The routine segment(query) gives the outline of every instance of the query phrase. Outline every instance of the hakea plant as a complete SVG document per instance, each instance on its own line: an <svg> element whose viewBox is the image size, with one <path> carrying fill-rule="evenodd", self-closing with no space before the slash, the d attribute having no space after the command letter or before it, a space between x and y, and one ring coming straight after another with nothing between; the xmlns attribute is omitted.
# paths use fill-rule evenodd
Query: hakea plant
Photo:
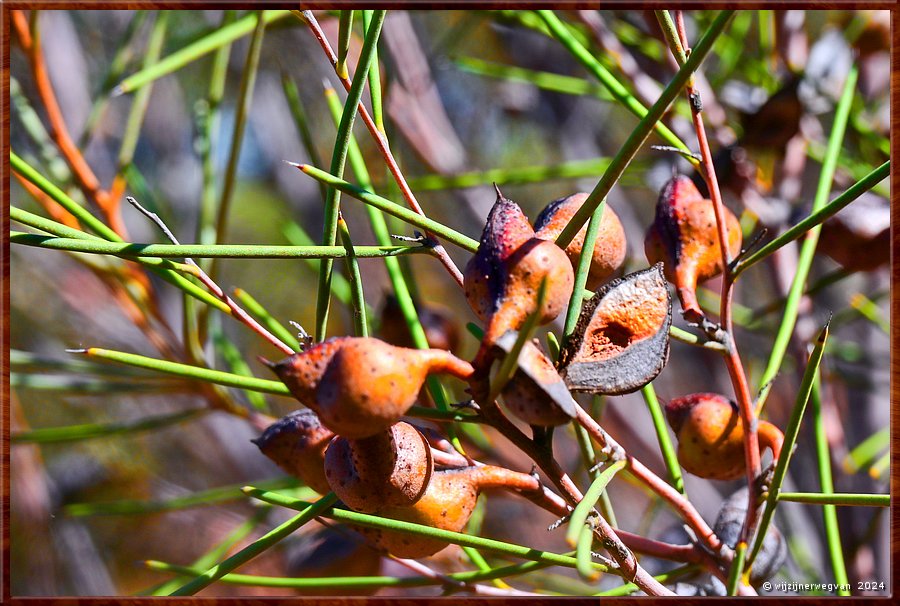
<svg viewBox="0 0 900 606"><path fill-rule="evenodd" d="M149 567L179 575L156 589L158 594L191 595L217 581L302 588L374 587L428 584L484 595L519 595L507 582L552 565L575 568L584 584L616 577L611 593L753 595L765 590L787 561L788 539L772 522L778 501L791 497L782 490L808 400L812 404L820 456L824 448L819 371L830 327L817 333L788 422L760 418L772 383L785 358L823 221L823 251L842 265L841 277L881 266L887 231L839 210L886 178L887 162L826 205L853 99L857 70L852 67L835 113L816 199L808 217L763 245L743 235L742 222L723 202L716 173L725 158L747 160L744 150L784 149L799 130L798 83L792 81L744 124L773 124L787 110L790 137L751 127L714 162L707 137L697 71L736 11L720 11L690 49L681 12L655 11L664 41L679 69L652 104L639 102L588 49L586 35L547 10L505 15L556 40L601 81L614 99L641 119L590 192L572 193L548 203L532 223L520 205L505 196L498 183L478 241L426 215L388 144L382 107L378 47L386 10L339 10L335 48L312 11L262 11L231 23L196 43L219 51L208 111L216 113L227 66L227 45L241 35L251 35L220 215L204 211L198 235L203 245L181 245L160 217L127 197L172 243L129 243L120 205L135 143L126 135L115 182L104 190L71 139L46 74L36 20L14 10L12 22L52 128L47 131L79 189L104 216L100 220L34 167L32 159L10 151L13 173L53 219L11 207L11 219L36 233L10 232L15 244L119 257L135 263L90 264L167 360L90 347L71 352L198 380L210 408L243 418L255 429L259 460L266 457L292 478L285 484L292 492L244 486L247 496L299 513L226 558L227 544L188 567L149 561ZM291 164L323 185L325 204L321 247L294 225L294 246L221 245L265 25L281 18L298 20L320 47L349 95L343 108L333 90L326 92L339 131L329 172L310 164ZM415 573L411 580L369 576L325 579L242 577L232 571L315 520L353 535L346 545L385 557ZM807 233L779 335L756 394L752 393L735 329L734 286L744 271ZM292 334L246 291L224 292L212 257L320 258L314 337ZM653 132L696 168L694 178L676 173L658 192L655 214L643 227L645 259L629 259L625 226L634 217L614 211L606 199ZM550 532L562 526L575 553L557 553L479 536L481 495L502 492L549 514ZM620 472L669 507L689 534L682 539L630 532L616 521L607 486ZM444 268L470 307L478 347L468 360L459 314L435 302L410 279L409 255L418 255ZM692 346L729 373L731 394L718 385L700 385L659 405L653 381L682 373L684 363L671 353L673 339ZM610 435L599 401L639 391L647 405L665 465L664 478L641 461L643 449L631 413ZM116 94L140 91L129 121L139 129L151 81L196 57L197 48L158 64L167 18L155 20L145 69L117 85ZM239 350L208 316L208 307L234 317L280 352L281 360L258 359L275 377L257 378ZM887 495L831 495L829 467L821 494L803 497L826 506L826 534L837 582L846 578L834 502L883 506ZM357 115L373 139L404 204L378 196L352 132ZM375 331L358 261L365 257L383 259L391 285ZM154 272L185 293L184 340L180 342L165 322L148 272ZM683 470L731 492L710 525L684 491ZM356 246L339 204L342 194L365 202L378 246ZM700 152L695 155L661 120L682 91L688 102ZM352 311L353 335L327 336L330 304L336 296ZM557 444L574 433L590 483L563 465ZM455 544L477 571L445 573L440 551ZM210 369L205 350L208 328L231 368L231 372ZM308 130L296 85L285 75L285 92L303 134ZM614 56L619 43L585 11L581 18ZM290 398L292 413L272 416L262 392ZM384 213L419 231L393 242ZM753 178L725 184L752 201ZM146 422L139 430L184 421L183 413ZM525 564L490 563L482 553L525 558ZM461 271L444 246L458 246L469 255ZM210 144L215 115L203 117L202 142ZM658 575L655 560L678 562L681 567ZM718 280L719 310L707 304L714 278ZM222 385L243 390L252 407L245 407ZM362 21L362 45L354 48L353 18ZM214 157L208 145L199 147L211 175ZM336 258L347 264L345 282L333 272ZM514 448L531 460L523 469L509 453ZM359 186L341 177L348 162ZM352 80L349 56L358 57Z"/></svg>

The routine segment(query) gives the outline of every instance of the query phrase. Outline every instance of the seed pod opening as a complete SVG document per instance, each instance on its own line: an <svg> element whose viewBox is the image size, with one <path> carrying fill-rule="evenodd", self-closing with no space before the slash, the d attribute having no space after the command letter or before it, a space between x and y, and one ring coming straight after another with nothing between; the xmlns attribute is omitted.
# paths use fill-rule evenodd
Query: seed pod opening
<svg viewBox="0 0 900 606"><path fill-rule="evenodd" d="M575 329L560 355L560 372L570 390L601 394L616 395L632 392L652 381L661 371L667 361L669 348L669 328L671 324L671 301L662 272L662 263L648 269L633 273L606 285L585 303Z"/></svg>
<svg viewBox="0 0 900 606"><path fill-rule="evenodd" d="M531 425L544 426L555 426L567 423L575 416L577 405L553 364L541 348L537 340L526 342L519 356L517 369L502 391L503 403L517 417ZM497 348L509 355L517 339L516 331L508 331L495 342Z"/></svg>

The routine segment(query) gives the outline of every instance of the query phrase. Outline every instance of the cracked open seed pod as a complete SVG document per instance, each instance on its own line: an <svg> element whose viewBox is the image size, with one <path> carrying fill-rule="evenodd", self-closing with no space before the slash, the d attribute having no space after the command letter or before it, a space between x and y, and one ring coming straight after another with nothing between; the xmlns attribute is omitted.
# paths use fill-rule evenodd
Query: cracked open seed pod
<svg viewBox="0 0 900 606"><path fill-rule="evenodd" d="M542 426L558 426L569 422L575 416L577 404L572 397L563 380L548 357L535 339L525 343L519 356L518 367L501 392L504 404L515 416L531 425ZM517 338L516 331L508 331L496 341L495 346L507 354L512 350Z"/></svg>
<svg viewBox="0 0 900 606"><path fill-rule="evenodd" d="M743 477L746 469L743 429L737 404L723 396L713 393L696 393L670 400L665 407L666 417L678 440L677 456L682 467L690 473L706 479L731 480ZM770 447L775 459L779 457L784 437L780 429L767 421L759 420L758 425L758 440L761 451Z"/></svg>
<svg viewBox="0 0 900 606"><path fill-rule="evenodd" d="M422 497L433 473L434 465L430 447L424 436L413 426L404 422L400 422L375 435L359 439L348 439L339 435L330 445L325 455L324 467L328 484L334 492L347 506L356 511L367 513L374 513L390 507L409 507Z"/></svg>
<svg viewBox="0 0 900 606"><path fill-rule="evenodd" d="M532 227L517 204L505 198L498 190L498 197L487 219L478 249L465 268L464 277L465 295L474 312L487 324L479 358L488 352L497 338L508 330L518 330L530 314L537 312L539 324L545 324L556 318L565 307L572 293L574 278L572 267L564 251L550 241L537 238ZM538 294L542 281L546 281L545 298L538 308Z"/></svg>
<svg viewBox="0 0 900 606"><path fill-rule="evenodd" d="M533 490L536 484L530 476L500 467L485 465L435 471L422 498L410 507L398 507L386 509L379 513L386 517L456 532L462 531L471 516L481 491L494 488L517 490ZM371 528L355 528L378 547L386 549L395 556L405 558L419 558L432 555L449 545L446 541L403 532Z"/></svg>
<svg viewBox="0 0 900 606"><path fill-rule="evenodd" d="M633 273L607 284L585 303L575 329L560 354L560 372L570 390L613 395L628 393L643 387L659 374L667 361L669 348L669 329L671 322L671 302L660 263L648 269Z"/></svg>
<svg viewBox="0 0 900 606"><path fill-rule="evenodd" d="M258 439L251 440L269 458L287 473L299 478L310 487L321 494L327 494L331 489L325 475L324 466L325 453L335 435L331 430L323 426L315 413L308 409L300 409L290 413L269 426Z"/></svg>
<svg viewBox="0 0 900 606"><path fill-rule="evenodd" d="M685 319L698 323L704 316L696 297L697 285L721 273L723 266L715 215L711 201L703 198L689 177L680 175L672 178L664 187L658 199L654 223L650 226L645 239L645 252L649 263L664 262L665 277L675 285ZM739 221L727 208L723 208L726 223L727 247L731 258L737 257L741 248L742 236Z"/></svg>
<svg viewBox="0 0 900 606"><path fill-rule="evenodd" d="M623 227L615 211L606 203L603 213L597 238L594 247L586 285L588 289L594 290L620 268L624 261L627 250L627 243ZM544 208L535 220L536 236L544 239L555 240L588 197L588 193L579 193L553 201ZM586 223L565 249L574 269L578 265L587 229Z"/></svg>
<svg viewBox="0 0 900 606"><path fill-rule="evenodd" d="M299 400L317 413L323 425L346 438L361 438L374 435L396 423L416 401L419 392L428 376L433 373L446 373L464 380L469 378L473 372L472 365L448 352L434 349L418 350L393 346L375 338L344 337L329 340L298 354L294 354L271 366L273 370Z"/></svg>

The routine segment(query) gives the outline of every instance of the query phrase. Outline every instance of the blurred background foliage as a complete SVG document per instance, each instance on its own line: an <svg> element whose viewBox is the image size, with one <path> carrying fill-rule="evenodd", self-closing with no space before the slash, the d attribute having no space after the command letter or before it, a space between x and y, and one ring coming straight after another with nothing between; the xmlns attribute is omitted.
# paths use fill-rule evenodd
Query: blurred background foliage
<svg viewBox="0 0 900 606"><path fill-rule="evenodd" d="M188 564L224 541L243 542L287 518L286 512L249 503L236 489L207 493L215 488L283 481L281 473L249 442L258 432L237 416L204 410L203 396L176 379L73 359L63 349L91 345L159 357L159 352L117 303L85 257L14 246L11 251L12 432L98 423L131 423L172 412L197 410L191 419L150 430L12 446L11 575L13 595L85 595L150 593L169 577L134 564L146 558ZM494 199L493 181L533 219L550 200L593 188L605 165L637 123L556 40L541 32L531 12L511 11L389 11L380 45L387 132L397 159L428 215L475 238ZM833 188L838 194L888 158L888 11L739 11L704 64L700 85L714 153L719 153L727 204L739 214L748 235L764 225L772 236L808 214L835 105L851 62L857 61L861 76ZM109 94L124 77L140 70L157 23L167 19L160 55L166 57L245 14L219 11L45 11L36 16L45 62L66 124L101 184L125 172L128 193L162 216L183 243L194 242L205 185L199 146L212 140L213 189L222 192L250 36L235 40L228 56L223 91L210 138L204 134L215 54L206 55L153 82L132 155L123 172L119 155L136 96ZM886 238L863 257L878 257L866 271L854 271L861 249L816 256L809 284L825 284L804 301L790 350L767 403L767 417L782 428L790 413L810 339L832 312L832 341L824 362L823 411L837 492L887 491L889 242ZM298 244L297 225L318 241L323 219L321 190L284 160L326 167L336 135L323 84L343 92L321 50L302 23L289 14L270 23L265 32L235 178L226 242ZM651 11L577 11L560 13L601 62L648 107L675 71ZM794 244L747 273L736 288L738 340L753 385L761 377L798 255ZM298 260L219 260L219 284L241 287L281 320L314 326L316 264ZM410 574L349 540L327 542L322 527L310 527L239 570L252 574L308 576L339 574ZM76 198L85 200L53 143L27 57L14 36L11 53L11 148ZM647 266L642 244L660 186L676 171L691 172L677 154L645 147L608 198L629 236L627 272ZM851 580L890 579L886 510L849 507L837 510ZM792 557L782 576L793 581L829 581L819 507L785 502L779 508L778 524L788 538ZM484 535L563 552L563 536L544 531L553 517L521 500L490 496L483 521ZM728 377L713 353L673 341L671 362L654 384L663 400L694 391L730 392ZM462 327L475 319L457 288L431 257L406 257L419 300L448 309L460 333L460 355L472 356L478 344ZM657 471L663 469L648 413L638 394L607 399L602 424ZM639 487L618 481L610 493L620 526L658 537L677 522ZM847 230L880 232L889 224L886 181L848 208ZM275 351L244 327L212 314L213 321L258 376L268 377L255 358ZM819 491L809 426L802 433L786 490ZM358 124L355 131L378 194L400 200L368 133ZM734 486L686 477L688 493L707 520ZM361 259L366 300L376 312L384 307L389 286L381 259ZM576 593L599 590L555 569L526 576L523 587ZM374 243L362 205L346 197L341 207L357 245ZM182 320L182 296L153 277L162 315L177 333ZM131 242L162 242L153 224L127 206L122 212ZM665 121L684 142L695 142L687 102L679 97ZM283 595L283 590L217 584L202 595ZM295 84L312 146L304 145L284 82ZM329 318L328 335L352 333L351 312L342 306ZM442 571L465 569L457 547L431 558ZM714 15L695 11L687 14L688 38L695 41ZM560 440L559 459L567 469L579 468L576 442ZM41 208L14 179L12 204L40 214ZM500 461L527 471L528 459L496 442ZM839 249L844 238L831 220L819 249ZM266 405L276 417L295 408L289 399L266 396ZM337 16L325 12L317 16L330 40L338 40ZM433 593L433 589L386 589L378 595ZM209 349L210 363L224 368L221 348ZM718 287L711 282L705 303L715 310ZM353 67L361 42L357 29L349 51ZM407 225L391 221L392 234L413 235ZM449 247L459 265L468 254ZM235 391L231 397L247 405L247 394Z"/></svg>

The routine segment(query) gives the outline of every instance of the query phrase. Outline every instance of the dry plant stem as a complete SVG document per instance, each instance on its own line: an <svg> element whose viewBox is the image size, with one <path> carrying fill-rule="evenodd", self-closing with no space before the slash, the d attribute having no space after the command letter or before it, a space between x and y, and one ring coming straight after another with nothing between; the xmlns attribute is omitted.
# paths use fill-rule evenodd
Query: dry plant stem
<svg viewBox="0 0 900 606"><path fill-rule="evenodd" d="M532 459L562 493L572 506L583 500L583 495L568 475L562 470L549 449L542 448L526 436L510 422L496 404L480 402L481 413L492 427L496 429ZM640 566L633 554L619 538L615 531L603 517L598 514L594 524L594 531L600 542L616 562L624 578L634 583L643 591L649 595L675 595L655 579Z"/></svg>
<svg viewBox="0 0 900 606"><path fill-rule="evenodd" d="M747 480L749 489L747 514L739 540L743 542L750 542L760 514L754 484L761 471L760 453L757 435L757 420L747 379L733 336L732 299L734 282L731 276L731 271L723 203L715 172L713 160L701 114L702 105L699 101L699 94L693 86L693 81L689 81L686 90L691 107L693 121L697 134L704 178L708 187L716 219L718 235L723 263L723 274L720 310L720 321L725 332L726 346L725 360L738 403L743 430ZM676 28L683 48L688 49L687 38L682 11L675 11Z"/></svg>
<svg viewBox="0 0 900 606"><path fill-rule="evenodd" d="M409 207L418 214L426 216L403 175L390 149L386 136L379 130L364 104L360 102L358 107L360 116L375 141L377 146ZM345 89L349 91L351 84L350 79L337 73L337 57L320 26L310 10L292 11L299 18L306 23L328 58ZM434 253L461 288L463 284L463 277L461 272L452 260L443 245L439 244L436 237L431 234L426 234L435 242Z"/></svg>
<svg viewBox="0 0 900 606"><path fill-rule="evenodd" d="M725 547L689 500L645 466L637 459L623 450L580 405L577 409L577 420L589 433L602 448L608 448L621 451L627 462L627 470L636 478L640 480L675 509L698 536L699 540L716 553L722 553ZM723 554L727 560L728 554Z"/></svg>
<svg viewBox="0 0 900 606"><path fill-rule="evenodd" d="M70 136L48 75L36 28L33 35L27 19L20 9L11 12L13 25L17 33L22 48L28 58L31 67L33 80L50 124L50 134L87 197L95 201L106 217L112 229L125 239L129 239L122 220L119 205L102 189L99 181ZM32 18L37 18L35 13Z"/></svg>
<svg viewBox="0 0 900 606"><path fill-rule="evenodd" d="M287 355L295 354L294 350L266 329L248 314L229 296L191 259L186 257L185 262L197 269L197 278L217 297L227 304L233 315L262 337ZM172 233L157 215L144 208L132 197L127 197L128 202L157 225L172 243L178 245L178 241Z"/></svg>

